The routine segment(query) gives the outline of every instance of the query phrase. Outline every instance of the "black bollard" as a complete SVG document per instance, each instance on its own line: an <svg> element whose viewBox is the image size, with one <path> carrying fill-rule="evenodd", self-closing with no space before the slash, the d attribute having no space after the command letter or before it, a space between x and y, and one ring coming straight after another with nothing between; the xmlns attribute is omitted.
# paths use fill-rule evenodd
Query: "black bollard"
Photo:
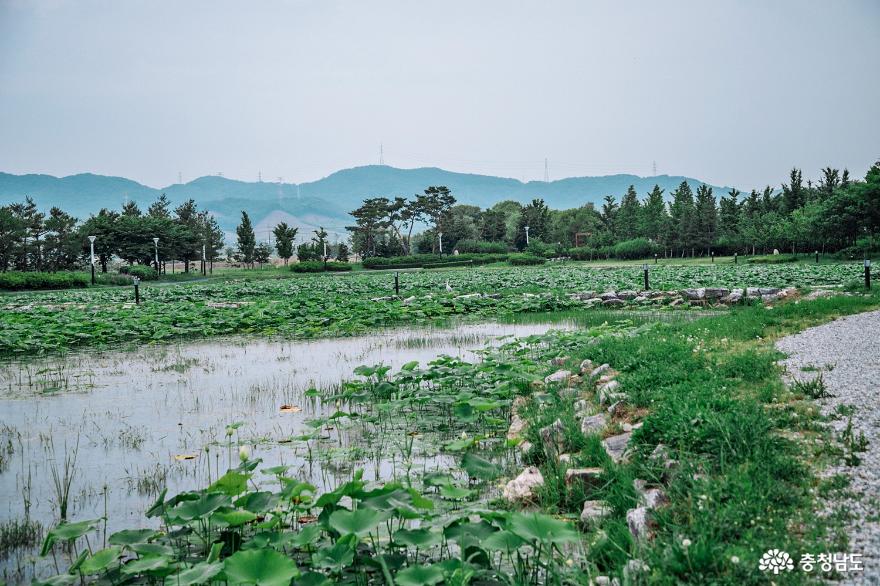
<svg viewBox="0 0 880 586"><path fill-rule="evenodd" d="M711 262L714 263L714 252L711 252L710 254L711 258Z"/></svg>
<svg viewBox="0 0 880 586"><path fill-rule="evenodd" d="M140 279L136 277L133 280L134 289L136 306L138 303L139 305L140 300L139 291L139 287Z"/></svg>
<svg viewBox="0 0 880 586"><path fill-rule="evenodd" d="M658 254L656 253L654 254L655 260L655 264L658 264Z"/></svg>
<svg viewBox="0 0 880 586"><path fill-rule="evenodd" d="M650 289L649 284L649 268L647 264L643 264L644 288L646 291Z"/></svg>
<svg viewBox="0 0 880 586"><path fill-rule="evenodd" d="M819 262L819 250L815 251L815 261L818 265Z"/></svg>
<svg viewBox="0 0 880 586"><path fill-rule="evenodd" d="M738 253L735 252L734 255L734 264L738 264Z"/></svg>
<svg viewBox="0 0 880 586"><path fill-rule="evenodd" d="M867 259L864 262L864 268L865 288L869 290L871 289L871 260Z"/></svg>
<svg viewBox="0 0 880 586"><path fill-rule="evenodd" d="M395 295L399 297L400 296L399 283L399 273L395 271L394 281Z"/></svg>

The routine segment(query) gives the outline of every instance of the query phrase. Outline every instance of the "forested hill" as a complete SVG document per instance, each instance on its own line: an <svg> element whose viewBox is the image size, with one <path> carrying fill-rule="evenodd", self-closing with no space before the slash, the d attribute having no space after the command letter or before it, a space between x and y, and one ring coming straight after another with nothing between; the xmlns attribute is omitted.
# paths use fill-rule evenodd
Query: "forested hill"
<svg viewBox="0 0 880 586"><path fill-rule="evenodd" d="M201 177L188 183L152 188L128 179L90 174L82 174L59 178L48 175L14 175L0 172L0 205L22 200L30 195L42 209L58 206L78 217L85 218L103 207L117 210L125 199L136 201L143 209L163 192L175 203L191 198L214 213L224 230L231 230L238 221L240 210L247 210L257 224L270 218L285 218L306 228L321 223L338 231L351 221L347 212L358 207L364 198L378 196L410 196L431 185L447 185L459 202L488 207L499 201L511 199L524 203L538 197L543 198L552 209L563 209L599 202L605 195L613 195L619 200L631 183L642 196L657 183L669 193L685 179L695 188L703 182L696 179L677 176L640 177L633 175L619 175L567 178L549 182L538 181L522 182L516 179L452 172L437 168L400 169L388 166L371 165L338 171L317 181L299 184L239 181L216 176Z"/></svg>

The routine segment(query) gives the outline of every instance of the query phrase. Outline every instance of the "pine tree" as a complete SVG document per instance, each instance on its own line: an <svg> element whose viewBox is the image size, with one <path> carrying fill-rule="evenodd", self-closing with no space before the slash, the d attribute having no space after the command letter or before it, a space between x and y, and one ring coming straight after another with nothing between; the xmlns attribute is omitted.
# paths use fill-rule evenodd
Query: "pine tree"
<svg viewBox="0 0 880 586"><path fill-rule="evenodd" d="M708 256L715 241L715 235L717 227L717 211L716 202L712 188L702 183L697 191L695 206L695 231L697 239L697 245L705 249Z"/></svg>
<svg viewBox="0 0 880 586"><path fill-rule="evenodd" d="M630 185L626 193L623 197L616 218L616 235L619 240L628 240L633 239L639 236L638 230L639 226L640 210L640 204L634 186Z"/></svg>
<svg viewBox="0 0 880 586"><path fill-rule="evenodd" d="M692 190L687 182L683 181L673 193L673 201L670 207L671 227L673 246L678 247L683 257L687 249L693 250L695 243L694 237L695 221L695 210Z"/></svg>
<svg viewBox="0 0 880 586"><path fill-rule="evenodd" d="M254 261L254 253L256 245L256 239L252 224L247 212L242 211L241 223L236 229L238 244L238 249L240 256L242 262L248 265L252 265Z"/></svg>
<svg viewBox="0 0 880 586"><path fill-rule="evenodd" d="M666 205L663 196L663 190L656 184L649 194L641 209L640 234L665 247L668 243L668 232L670 224L670 220Z"/></svg>
<svg viewBox="0 0 880 586"><path fill-rule="evenodd" d="M722 197L720 201L719 212L719 223L718 232L719 240L729 247L736 247L739 243L739 232L740 206L737 200L741 192L734 188L729 192L727 197Z"/></svg>

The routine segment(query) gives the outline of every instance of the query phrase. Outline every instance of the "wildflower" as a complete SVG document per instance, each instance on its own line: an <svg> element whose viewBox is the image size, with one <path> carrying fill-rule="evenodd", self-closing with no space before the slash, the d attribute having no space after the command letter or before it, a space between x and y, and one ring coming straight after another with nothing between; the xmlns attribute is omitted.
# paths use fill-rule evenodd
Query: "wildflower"
<svg viewBox="0 0 880 586"><path fill-rule="evenodd" d="M572 567L574 564L574 560L570 558L565 561L567 566Z"/></svg>
<svg viewBox="0 0 880 586"><path fill-rule="evenodd" d="M246 462L249 458L250 454L248 448L245 446L241 446L239 450L239 457L242 462Z"/></svg>
<svg viewBox="0 0 880 586"><path fill-rule="evenodd" d="M740 563L740 559L738 556L734 555L735 556L731 556L730 561L732 564L736 565Z"/></svg>
<svg viewBox="0 0 880 586"><path fill-rule="evenodd" d="M687 548L692 544L691 540L687 538L686 538L681 541L682 547Z"/></svg>

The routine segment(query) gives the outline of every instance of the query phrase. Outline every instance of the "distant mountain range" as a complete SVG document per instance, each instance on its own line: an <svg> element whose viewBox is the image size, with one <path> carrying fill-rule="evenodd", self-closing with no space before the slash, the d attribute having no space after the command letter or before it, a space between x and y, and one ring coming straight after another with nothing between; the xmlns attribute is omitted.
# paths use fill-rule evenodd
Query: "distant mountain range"
<svg viewBox="0 0 880 586"><path fill-rule="evenodd" d="M85 218L102 208L119 209L126 199L136 201L143 210L163 192L175 204L191 198L214 214L223 229L232 233L239 220L241 210L246 210L252 218L259 239L265 239L271 227L281 221L300 227L300 234L309 233L319 225L340 237L346 235L345 226L352 222L348 212L359 206L364 198L380 196L411 196L432 185L447 185L459 202L486 207L507 199L525 203L534 198L543 198L552 209L564 209L600 202L605 195L614 195L619 200L629 186L634 185L641 198L657 184L668 194L685 180L695 188L704 182L689 177L664 175L646 177L624 174L604 176L567 178L549 182L537 181L524 182L509 178L452 172L437 168L402 169L381 165L373 165L342 170L316 181L298 184L238 181L217 176L205 176L184 184L174 184L158 190L128 179L86 173L61 178L39 174L15 175L0 172L0 205L22 200L30 195L41 208L59 207L80 218ZM730 188L713 186L719 196Z"/></svg>

